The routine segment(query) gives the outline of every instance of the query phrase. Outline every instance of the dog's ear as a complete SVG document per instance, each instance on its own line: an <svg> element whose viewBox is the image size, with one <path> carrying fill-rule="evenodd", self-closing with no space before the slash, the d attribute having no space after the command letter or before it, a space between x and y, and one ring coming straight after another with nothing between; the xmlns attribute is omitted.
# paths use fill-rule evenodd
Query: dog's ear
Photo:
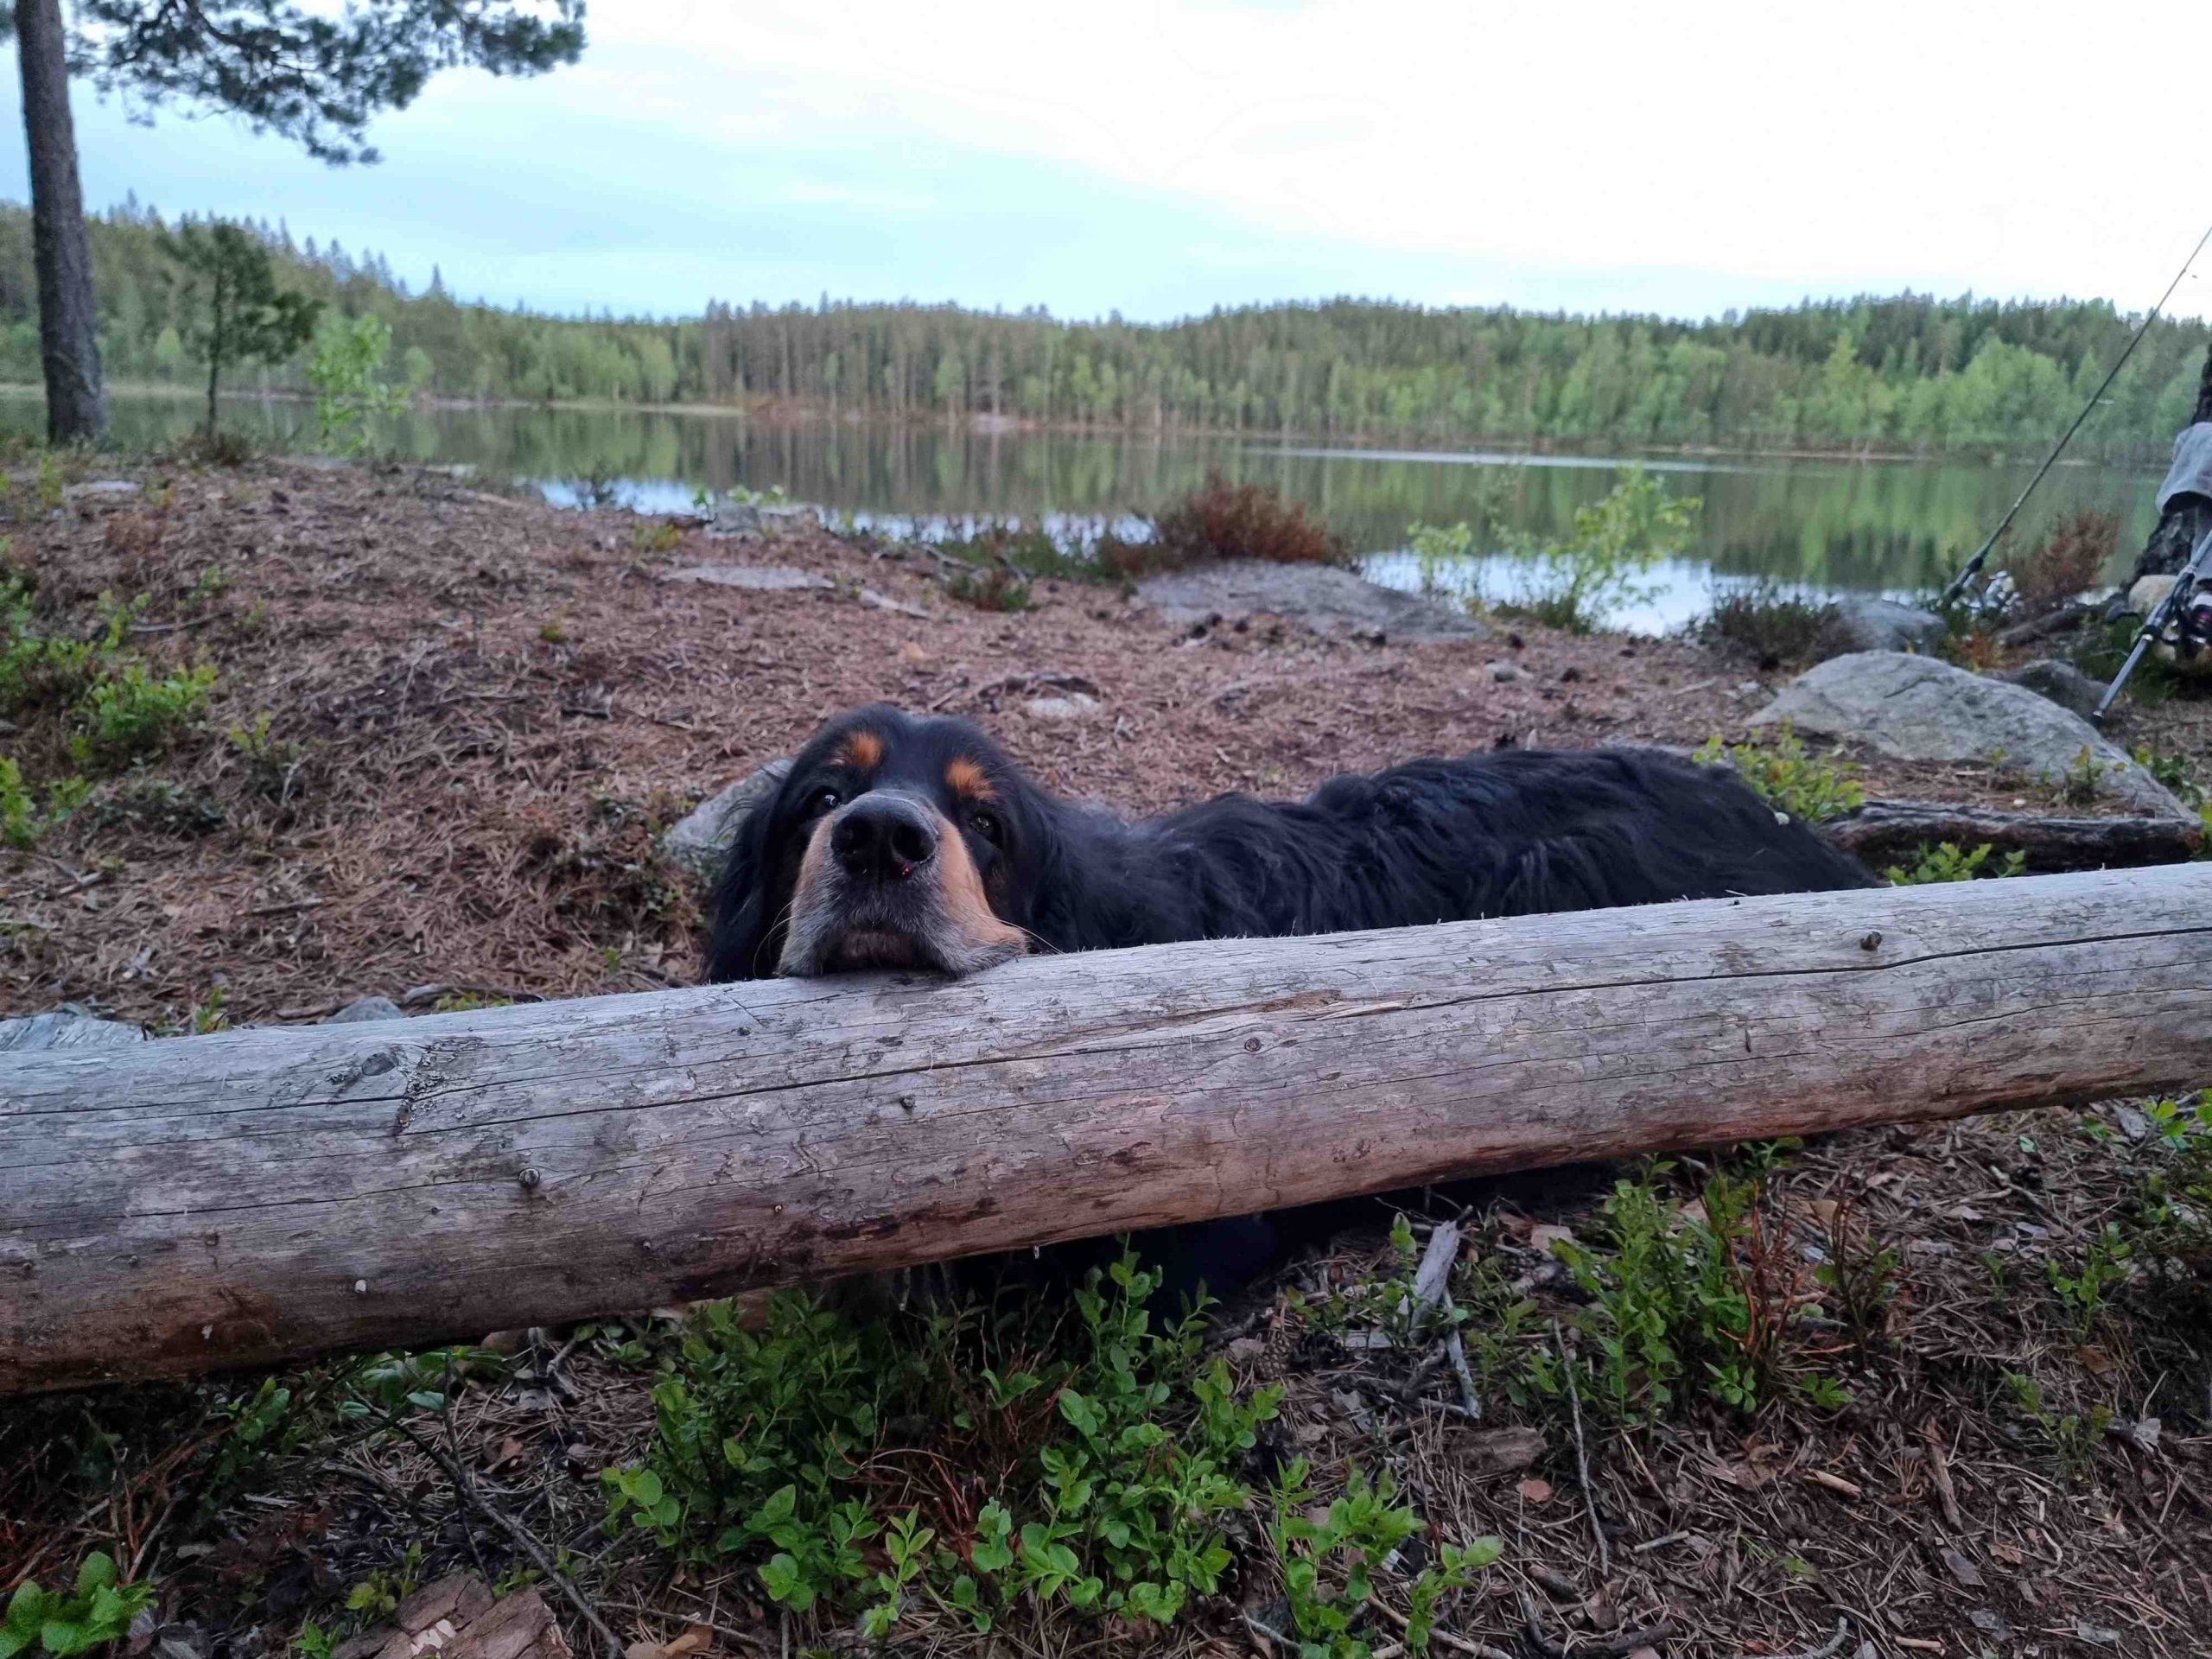
<svg viewBox="0 0 2212 1659"><path fill-rule="evenodd" d="M774 973L778 942L771 936L780 931L783 905L769 889L772 879L768 859L769 834L778 815L780 791L772 792L746 814L738 829L713 894L714 919L707 951L706 978L710 983L768 977Z"/></svg>

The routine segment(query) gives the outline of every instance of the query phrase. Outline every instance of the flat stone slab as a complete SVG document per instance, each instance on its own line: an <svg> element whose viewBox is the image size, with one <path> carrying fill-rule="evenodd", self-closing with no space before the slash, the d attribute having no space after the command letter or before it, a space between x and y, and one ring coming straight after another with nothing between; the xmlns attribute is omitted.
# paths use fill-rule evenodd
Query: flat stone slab
<svg viewBox="0 0 2212 1659"><path fill-rule="evenodd" d="M664 582L700 583L754 591L829 590L833 585L826 577L790 567L770 565L712 564L685 567L665 572L661 578Z"/></svg>
<svg viewBox="0 0 2212 1659"><path fill-rule="evenodd" d="M1485 638L1489 630L1458 605L1381 586L1345 569L1324 565L1230 561L1147 577L1137 584L1138 597L1179 626L1198 623L1217 615L1231 619L1259 614L1281 616L1326 633L1366 633L1419 641Z"/></svg>
<svg viewBox="0 0 2212 1659"><path fill-rule="evenodd" d="M2101 791L2161 816L2190 817L2176 798L2122 751L2104 739L2088 721L2032 690L1958 669L1932 658L1897 652L1859 652L1832 658L1803 674L1748 722L1755 727L1788 722L1802 734L1862 742L1886 755L1910 761L1993 763L2007 772L2058 779L2076 765L2084 749L2098 768Z"/></svg>

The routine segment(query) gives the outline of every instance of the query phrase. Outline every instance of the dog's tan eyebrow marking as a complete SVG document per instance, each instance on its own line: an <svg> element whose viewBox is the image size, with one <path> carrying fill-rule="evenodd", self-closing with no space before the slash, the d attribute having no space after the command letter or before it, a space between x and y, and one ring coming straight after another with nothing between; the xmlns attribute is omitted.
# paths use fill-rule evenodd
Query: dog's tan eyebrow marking
<svg viewBox="0 0 2212 1659"><path fill-rule="evenodd" d="M884 753L884 743L880 734L870 729L860 728L847 735L841 742L836 755L840 763L860 771L872 770L881 762Z"/></svg>
<svg viewBox="0 0 2212 1659"><path fill-rule="evenodd" d="M955 758L948 763L944 774L946 785L955 796L963 800L984 802L996 800L996 793L982 766L972 758L964 755Z"/></svg>

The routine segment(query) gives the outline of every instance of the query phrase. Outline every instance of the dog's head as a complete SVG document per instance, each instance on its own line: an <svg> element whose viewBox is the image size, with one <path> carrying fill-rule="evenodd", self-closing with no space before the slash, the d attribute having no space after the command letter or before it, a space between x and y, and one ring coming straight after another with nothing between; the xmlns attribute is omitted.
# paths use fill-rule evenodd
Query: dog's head
<svg viewBox="0 0 2212 1659"><path fill-rule="evenodd" d="M753 811L739 831L718 889L707 976L715 981L897 967L967 975L1024 953L1027 893L1034 890L1033 865L1043 845L1049 804L982 733L957 720L914 717L887 705L873 705L830 721L797 755L775 796Z"/></svg>

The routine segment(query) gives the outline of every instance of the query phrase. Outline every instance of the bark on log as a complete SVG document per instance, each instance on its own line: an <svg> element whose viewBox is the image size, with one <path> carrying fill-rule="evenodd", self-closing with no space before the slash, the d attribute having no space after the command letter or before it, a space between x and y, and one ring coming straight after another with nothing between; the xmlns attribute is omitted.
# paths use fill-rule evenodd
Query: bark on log
<svg viewBox="0 0 2212 1659"><path fill-rule="evenodd" d="M893 976L760 982L364 1024L242 1032L115 1049L0 1056L0 1395L287 1361L343 1347L413 1344L827 1276L1544 1164L2183 1088L2212 1080L2212 865L2157 870L1687 904L1307 938L1222 941L1027 960L956 984Z"/></svg>
<svg viewBox="0 0 2212 1659"><path fill-rule="evenodd" d="M1924 848L1948 841L1968 850L1986 842L1999 857L2017 851L2024 855L2026 870L2037 874L2095 869L2119 869L2181 862L2196 857L2204 843L2204 827L2196 820L2176 818L2048 817L2006 813L1942 804L1878 800L1869 802L1849 816L1821 825L1823 835L1878 872L1888 865L1910 860Z"/></svg>

